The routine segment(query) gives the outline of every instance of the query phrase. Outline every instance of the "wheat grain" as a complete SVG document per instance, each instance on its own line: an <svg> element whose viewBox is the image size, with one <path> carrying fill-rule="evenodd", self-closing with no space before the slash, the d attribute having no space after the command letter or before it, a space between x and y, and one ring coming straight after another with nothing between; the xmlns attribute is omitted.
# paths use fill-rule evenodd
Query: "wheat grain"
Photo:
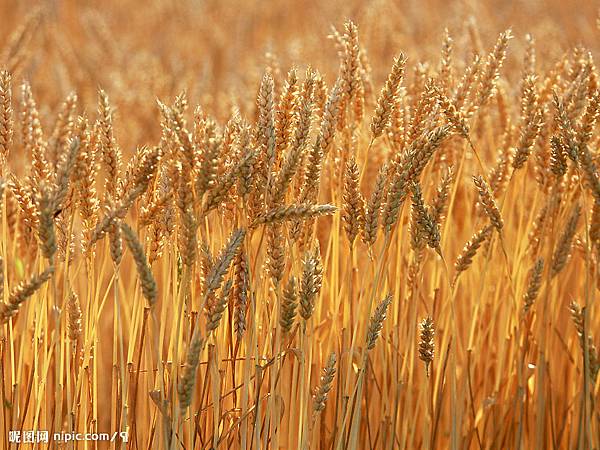
<svg viewBox="0 0 600 450"><path fill-rule="evenodd" d="M199 363L200 353L204 345L204 340L197 331L192 336L189 346L183 373L180 379L177 387L177 391L179 398L179 407L183 410L189 407L191 403L194 387L196 380L196 371Z"/></svg>
<svg viewBox="0 0 600 450"><path fill-rule="evenodd" d="M11 146L12 146L13 132L12 101L12 95L11 76L9 72L4 70L0 72L0 154L3 160L2 165L8 158Z"/></svg>
<svg viewBox="0 0 600 450"><path fill-rule="evenodd" d="M371 133L374 139L382 135L389 125L390 118L394 108L395 98L398 94L399 87L403 79L406 62L405 56L402 53L395 58L392 69L380 94L378 99L376 108L370 126Z"/></svg>
<svg viewBox="0 0 600 450"><path fill-rule="evenodd" d="M366 339L366 346L367 350L372 350L375 346L377 340L381 334L383 327L383 323L387 315L387 310L393 299L392 294L388 294L377 306L370 319Z"/></svg>
<svg viewBox="0 0 600 450"><path fill-rule="evenodd" d="M500 232L504 226L504 222L492 194L491 194L489 186L483 178L482 176L474 176L473 181L478 190L479 200L492 224Z"/></svg>
<svg viewBox="0 0 600 450"><path fill-rule="evenodd" d="M569 306L570 313L576 329L579 339L580 346L582 350L585 348L586 342L584 322L584 312L578 302L572 301ZM589 361L589 367L590 377L592 381L596 380L597 375L600 370L600 360L598 356L598 352L591 335L587 335L587 345Z"/></svg>
<svg viewBox="0 0 600 450"><path fill-rule="evenodd" d="M433 319L429 316L421 320L420 327L419 354L419 358L425 363L426 373L429 378L430 373L430 368L434 359L435 353L435 345L434 340L435 332Z"/></svg>
<svg viewBox="0 0 600 450"><path fill-rule="evenodd" d="M151 307L155 305L158 293L156 283L150 267L148 264L144 251L140 242L135 233L128 224L123 223L120 227L123 232L123 237L128 247L132 253L138 272L141 282L142 293Z"/></svg>
<svg viewBox="0 0 600 450"><path fill-rule="evenodd" d="M5 323L17 314L21 304L33 295L51 278L55 270L54 266L50 266L39 274L32 277L26 282L20 283L15 289L10 292L7 302L0 304L0 325Z"/></svg>
<svg viewBox="0 0 600 450"><path fill-rule="evenodd" d="M535 264L530 273L527 286L527 289L523 297L523 313L525 314L529 311L538 295L541 287L542 276L544 267L544 261L542 258L538 258L535 263Z"/></svg>
<svg viewBox="0 0 600 450"><path fill-rule="evenodd" d="M363 228L364 224L364 201L360 192L359 183L360 176L357 164L354 158L350 158L346 164L346 168L344 182L344 196L343 194L344 203L342 217L345 223L345 229L347 237L351 247L352 247L356 238Z"/></svg>
<svg viewBox="0 0 600 450"><path fill-rule="evenodd" d="M337 209L334 205L312 205L301 204L297 205L287 205L275 208L255 218L251 225L251 229L263 224L272 224L280 222L302 219L304 220L315 217L325 215L330 215L335 213Z"/></svg>
<svg viewBox="0 0 600 450"><path fill-rule="evenodd" d="M328 395L331 390L336 371L336 357L335 353L331 353L323 370L319 385L315 392L313 399L313 412L317 414L324 410Z"/></svg>
<svg viewBox="0 0 600 450"><path fill-rule="evenodd" d="M577 203L572 209L572 211L568 221L555 248L552 261L551 272L552 277L554 277L560 273L564 268L567 262L570 253L572 241L575 234L581 212L581 208Z"/></svg>

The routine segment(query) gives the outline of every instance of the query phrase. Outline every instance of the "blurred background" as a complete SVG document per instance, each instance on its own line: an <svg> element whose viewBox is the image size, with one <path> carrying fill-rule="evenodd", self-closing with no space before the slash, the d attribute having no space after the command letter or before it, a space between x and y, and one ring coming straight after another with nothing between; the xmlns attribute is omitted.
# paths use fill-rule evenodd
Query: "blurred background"
<svg viewBox="0 0 600 450"><path fill-rule="evenodd" d="M227 120L235 103L246 117L252 117L258 81L265 70L274 71L279 82L292 66L303 70L309 63L322 74L329 86L335 80L339 63L335 41L327 38L335 27L341 30L345 19L352 19L359 27L361 41L372 69L375 98L397 52L402 51L409 57L409 68L422 68L416 63L425 62L432 71L437 68L444 29L448 28L457 52L488 52L500 32L511 26L515 37L510 46L508 65L519 63L524 51L526 33L531 33L536 40L539 68L544 73L543 61L555 61L568 49L580 44L593 51L597 50L600 33L597 28L598 4L592 1L534 0L512 1L446 1L434 0L400 1L385 0L363 1L350 0L338 1L237 1L225 0L135 1L125 0L87 1L57 0L41 2L0 1L2 64L13 72L16 84L22 79L30 81L43 117L52 117L44 109L57 108L69 92L76 91L84 108L95 111L99 86L106 90L117 109L117 134L124 147L156 142L160 128L156 127L158 112L153 99L169 100L185 89L192 104L199 103L210 115ZM456 62L469 61L468 55L456 54ZM505 69L518 79L521 73ZM509 80L509 84L517 85L519 79Z"/></svg>

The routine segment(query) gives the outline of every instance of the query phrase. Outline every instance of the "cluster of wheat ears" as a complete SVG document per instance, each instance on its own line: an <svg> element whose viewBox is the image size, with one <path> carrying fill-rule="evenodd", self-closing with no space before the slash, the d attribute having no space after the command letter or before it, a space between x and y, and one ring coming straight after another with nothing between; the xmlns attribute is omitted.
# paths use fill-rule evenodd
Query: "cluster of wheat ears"
<svg viewBox="0 0 600 450"><path fill-rule="evenodd" d="M444 31L439 62L420 63L397 49L379 88L358 25L350 19L330 32L330 42L338 54L337 72L325 74L311 67L283 70L271 54L255 88L230 101L228 116L192 102L190 92L151 99L155 121L127 121L123 128L109 88L90 86L98 106L86 108L73 91L55 108L38 104L26 71L35 50L34 34L49 11L37 10L6 40L0 76L0 376L0 436L6 446L10 430L48 430L52 447L97 448L108 443L54 443L53 432L128 432L127 443L121 437L110 448L165 449L244 448L400 449L600 448L599 357L593 330L600 322L594 296L600 287L600 174L598 168L600 93L598 73L591 52L579 45L542 65L536 60L536 41L529 35L513 39L510 28L486 44L472 20L466 24L468 48L457 51L451 32ZM524 51L510 71L513 86L503 81L512 42L519 40ZM157 138L133 150L118 139L131 133L146 134ZM66 45L60 49L65 59L73 58Z"/></svg>

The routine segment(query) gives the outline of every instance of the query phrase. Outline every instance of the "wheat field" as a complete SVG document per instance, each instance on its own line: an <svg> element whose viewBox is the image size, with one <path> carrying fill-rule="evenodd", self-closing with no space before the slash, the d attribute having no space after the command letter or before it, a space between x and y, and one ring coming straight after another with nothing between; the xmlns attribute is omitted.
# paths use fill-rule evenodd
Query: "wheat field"
<svg viewBox="0 0 600 450"><path fill-rule="evenodd" d="M599 309L600 269L599 77L600 15L594 1L301 0L297 1L215 0L1 1L0 49L0 448L129 449L465 449L600 449Z"/></svg>

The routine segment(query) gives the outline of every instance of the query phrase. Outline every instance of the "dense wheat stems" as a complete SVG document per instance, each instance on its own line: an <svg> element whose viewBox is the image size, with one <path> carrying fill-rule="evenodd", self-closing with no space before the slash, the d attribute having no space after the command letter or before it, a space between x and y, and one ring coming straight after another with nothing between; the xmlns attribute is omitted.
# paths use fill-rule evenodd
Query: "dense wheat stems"
<svg viewBox="0 0 600 450"><path fill-rule="evenodd" d="M107 433L114 449L393 449L600 448L597 333L600 274L599 74L595 61L600 45L594 2L520 2L516 9L491 2L428 2L425 9L392 2L273 2L151 2L142 8L130 0L108 0L78 8L71 2L43 2L29 10L19 2L0 3L5 28L0 39L0 411L1 448L26 448L31 431L49 431L49 447L106 447L105 443L63 442L65 436Z"/></svg>

